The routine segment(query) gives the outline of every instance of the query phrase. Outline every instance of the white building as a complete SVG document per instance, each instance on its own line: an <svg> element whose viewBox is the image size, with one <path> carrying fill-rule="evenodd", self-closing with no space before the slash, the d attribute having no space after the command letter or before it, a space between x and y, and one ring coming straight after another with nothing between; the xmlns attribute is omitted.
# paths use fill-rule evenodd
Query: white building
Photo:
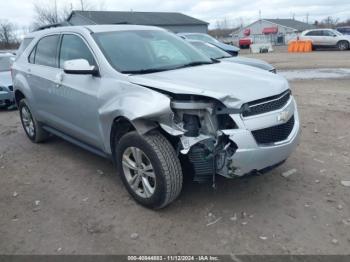
<svg viewBox="0 0 350 262"><path fill-rule="evenodd" d="M249 25L248 25L233 33L234 42L238 42L238 40L246 37L251 39L255 43L271 43L275 45L281 45L286 44L289 40L297 38L298 33L301 33L302 31L314 28L314 26L303 22L292 19L261 19Z"/></svg>

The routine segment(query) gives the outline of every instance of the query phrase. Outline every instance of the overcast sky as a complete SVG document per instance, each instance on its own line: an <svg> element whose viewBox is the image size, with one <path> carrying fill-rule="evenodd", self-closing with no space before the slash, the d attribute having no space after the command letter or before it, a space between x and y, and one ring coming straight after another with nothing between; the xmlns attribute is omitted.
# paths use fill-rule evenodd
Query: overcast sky
<svg viewBox="0 0 350 262"><path fill-rule="evenodd" d="M306 22L306 15L309 14L309 22L316 20L321 20L328 16L339 17L342 21L350 17L350 0L252 0L248 1L234 0L101 0L85 0L96 9L127 11L129 10L138 11L150 11L181 12L193 16L211 23L211 27L215 26L216 20L227 18L231 24L238 25L241 21L247 24L259 18L259 11L260 9L262 18L291 18L294 14L296 19ZM0 19L7 19L21 27L28 26L32 23L34 17L33 2L45 4L53 2L50 0L0 0ZM72 5L76 8L79 6L79 0L57 0L59 6Z"/></svg>

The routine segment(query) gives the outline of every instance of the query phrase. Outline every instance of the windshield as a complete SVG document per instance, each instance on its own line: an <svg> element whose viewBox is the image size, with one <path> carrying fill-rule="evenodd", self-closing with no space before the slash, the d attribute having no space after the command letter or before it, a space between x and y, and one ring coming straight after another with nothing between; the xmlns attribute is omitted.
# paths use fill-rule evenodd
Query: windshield
<svg viewBox="0 0 350 262"><path fill-rule="evenodd" d="M218 59L227 58L231 57L231 55L220 49L210 44L202 42L192 42L190 43L203 53L209 57L213 59Z"/></svg>
<svg viewBox="0 0 350 262"><path fill-rule="evenodd" d="M0 72L5 71L10 71L11 63L12 63L11 58L10 56L5 56L7 57L0 57Z"/></svg>
<svg viewBox="0 0 350 262"><path fill-rule="evenodd" d="M94 38L110 64L118 71L122 73L134 74L149 73L168 70L190 66L195 66L203 64L209 64L213 63L210 59L177 36L165 31L157 30L136 30L132 31L119 31L99 33L94 34Z"/></svg>

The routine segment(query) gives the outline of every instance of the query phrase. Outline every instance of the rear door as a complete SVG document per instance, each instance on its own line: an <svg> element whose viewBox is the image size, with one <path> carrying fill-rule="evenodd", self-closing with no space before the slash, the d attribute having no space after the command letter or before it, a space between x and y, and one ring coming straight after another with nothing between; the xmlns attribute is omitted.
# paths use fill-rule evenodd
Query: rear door
<svg viewBox="0 0 350 262"><path fill-rule="evenodd" d="M311 31L306 34L305 37L307 39L311 39L313 43L313 45L317 46L321 46L322 44L322 39L323 35L321 30L314 30L316 31Z"/></svg>
<svg viewBox="0 0 350 262"><path fill-rule="evenodd" d="M55 34L46 36L40 39L30 54L29 59L30 66L27 69L26 75L33 94L33 108L39 120L56 127L58 123L57 118L55 118L55 112L53 96L57 89L55 82L56 76L60 70L58 67L58 62L57 58L58 52L58 46L60 38L60 34Z"/></svg>

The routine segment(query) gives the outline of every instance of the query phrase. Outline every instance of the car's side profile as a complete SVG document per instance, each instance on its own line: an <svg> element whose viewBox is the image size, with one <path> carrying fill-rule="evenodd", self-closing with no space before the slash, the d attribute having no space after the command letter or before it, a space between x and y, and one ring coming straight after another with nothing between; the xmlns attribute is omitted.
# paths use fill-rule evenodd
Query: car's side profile
<svg viewBox="0 0 350 262"><path fill-rule="evenodd" d="M109 158L114 162L125 186L138 203L151 208L162 208L176 199L181 192L183 175L192 175L195 181L213 181L217 174L230 178L240 176L257 171L262 172L280 164L289 156L298 143L299 119L296 104L286 80L278 75L246 65L213 61L178 36L156 27L125 25L68 26L43 30L28 35L31 41L15 62L12 69L15 97L24 131L34 143L44 142L52 133L98 155Z"/></svg>
<svg viewBox="0 0 350 262"><path fill-rule="evenodd" d="M303 31L300 37L303 40L311 40L312 42L313 48L328 47L335 47L342 51L347 50L349 49L350 45L350 38L348 35L344 35L338 31L333 29L313 29L309 30Z"/></svg>
<svg viewBox="0 0 350 262"><path fill-rule="evenodd" d="M178 33L178 35L184 39L190 40L194 40L201 41L212 44L233 56L237 56L239 54L240 48L239 48L235 46L223 43L219 41L213 37L207 34L199 33Z"/></svg>
<svg viewBox="0 0 350 262"><path fill-rule="evenodd" d="M262 70L266 70L270 72L275 73L277 72L275 68L273 66L266 62L262 60L244 57L242 56L233 56L226 52L209 43L203 42L204 41L190 40L186 40L199 50L212 59L215 59L227 62L237 63L251 66L262 69Z"/></svg>

